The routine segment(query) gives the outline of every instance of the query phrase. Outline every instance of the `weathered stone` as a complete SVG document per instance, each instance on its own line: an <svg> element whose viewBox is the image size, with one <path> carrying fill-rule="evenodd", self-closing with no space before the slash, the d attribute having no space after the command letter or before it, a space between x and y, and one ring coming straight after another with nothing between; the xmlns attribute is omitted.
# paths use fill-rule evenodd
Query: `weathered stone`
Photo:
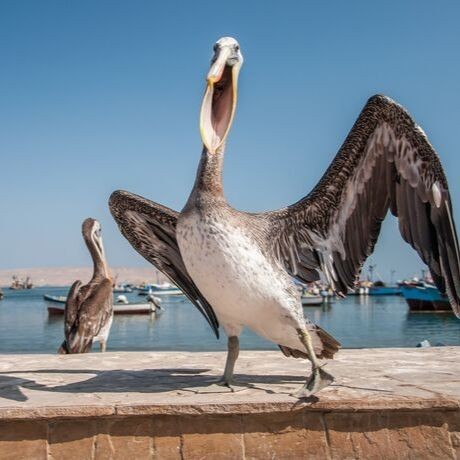
<svg viewBox="0 0 460 460"><path fill-rule="evenodd" d="M47 459L47 425L45 421L20 421L0 422L0 460L32 459L43 460Z"/></svg>
<svg viewBox="0 0 460 460"><path fill-rule="evenodd" d="M450 442L448 428L446 421L445 414L437 412L401 412L386 411L382 412L360 413L329 413L325 417L332 459L379 459L383 458L406 459L450 459L454 458Z"/></svg>
<svg viewBox="0 0 460 460"><path fill-rule="evenodd" d="M445 418L450 434L450 438L453 452L457 459L460 459L460 410L455 411L450 411L445 413Z"/></svg>
<svg viewBox="0 0 460 460"><path fill-rule="evenodd" d="M174 460L183 458L181 452L182 452L181 443L180 417L172 416L157 416L152 419L152 432L154 439L154 458L160 460L164 459L167 460Z"/></svg>
<svg viewBox="0 0 460 460"><path fill-rule="evenodd" d="M423 349L343 350L327 367L337 380L310 400L298 400L290 395L305 381L305 364L299 360L283 358L279 352L242 351L236 367L236 377L246 388L234 393L211 384L220 373L225 359L224 353L184 353L180 352L116 353L60 356L48 355L0 356L2 383L0 387L0 460L4 458L93 458L97 459L136 458L174 459L185 458L338 458L342 459L377 458L460 458L460 346Z"/></svg>
<svg viewBox="0 0 460 460"><path fill-rule="evenodd" d="M224 353L157 352L88 354L82 355L42 355L0 356L0 368L4 382L0 388L0 419L51 418L115 415L197 415L201 413L240 414L259 412L288 411L295 405L324 411L337 410L380 410L388 407L399 410L457 408L459 403L460 347L441 347L422 349L341 350L327 368L336 378L334 384L319 393L317 400L300 402L290 395L303 384L307 371L303 360L287 359L280 352L242 351L236 366L237 379L247 386L246 390L234 393L227 391L209 391L209 385L221 373L225 357Z"/></svg>
<svg viewBox="0 0 460 460"><path fill-rule="evenodd" d="M95 455L97 459L112 459L116 460L133 459L140 460L152 458L153 452L152 424L150 418L144 417L128 417L124 418L116 418L112 420L106 421L102 433L98 435L95 448Z"/></svg>
<svg viewBox="0 0 460 460"><path fill-rule="evenodd" d="M243 417L243 426L245 453L247 459L258 459L271 458L282 459L305 458L325 458L327 454L326 440L319 413L304 414L303 411L294 411L289 413L253 414Z"/></svg>
<svg viewBox="0 0 460 460"><path fill-rule="evenodd" d="M62 420L50 421L49 426L48 442L49 444L49 458L53 460L64 460L70 458L77 460L91 460L93 455L94 441L97 431L96 427L97 423L94 419L84 420Z"/></svg>
<svg viewBox="0 0 460 460"><path fill-rule="evenodd" d="M242 423L241 416L214 416L210 416L198 416L194 417L186 416L180 418L180 424L182 435L182 454L184 458L207 460L216 459L244 459L242 432Z"/></svg>

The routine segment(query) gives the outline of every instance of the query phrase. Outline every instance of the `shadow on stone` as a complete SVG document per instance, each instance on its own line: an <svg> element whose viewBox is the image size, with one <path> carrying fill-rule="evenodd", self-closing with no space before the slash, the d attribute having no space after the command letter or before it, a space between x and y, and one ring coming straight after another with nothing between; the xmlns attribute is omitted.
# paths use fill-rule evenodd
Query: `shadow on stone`
<svg viewBox="0 0 460 460"><path fill-rule="evenodd" d="M21 388L22 387L36 386L37 385L34 381L22 378L14 377L7 375L0 375L0 397L7 399L24 402L28 400L27 396L22 393Z"/></svg>
<svg viewBox="0 0 460 460"><path fill-rule="evenodd" d="M92 369L77 370L67 369L49 369L25 371L18 371L17 374L72 374L91 375L87 379L67 384L50 386L26 379L11 377L14 372L9 372L8 376L0 375L0 379L5 379L4 383L0 385L0 397L25 401L27 398L20 392L19 387L52 392L75 393L133 392L142 393L148 393L167 392L176 390L186 390L199 387L205 387L213 385L216 380L216 375L205 374L210 369L190 368L165 368L163 369L126 370L117 370L103 371ZM305 377L284 375L257 375L237 374L236 378L243 385L254 388L261 384L278 384L303 382ZM23 399L18 399L21 394Z"/></svg>

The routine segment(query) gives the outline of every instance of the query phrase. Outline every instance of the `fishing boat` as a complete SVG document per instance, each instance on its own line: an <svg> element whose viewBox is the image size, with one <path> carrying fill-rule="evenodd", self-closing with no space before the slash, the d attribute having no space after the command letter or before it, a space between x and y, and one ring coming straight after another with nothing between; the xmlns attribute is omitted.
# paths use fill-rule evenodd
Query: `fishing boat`
<svg viewBox="0 0 460 460"><path fill-rule="evenodd" d="M321 295L317 295L306 293L307 294L303 294L301 298L302 306L306 307L309 306L317 306L322 305L324 300L322 296Z"/></svg>
<svg viewBox="0 0 460 460"><path fill-rule="evenodd" d="M46 294L42 297L47 301L52 302L65 304L66 303L67 297L65 296L58 296L46 295Z"/></svg>
<svg viewBox="0 0 460 460"><path fill-rule="evenodd" d="M149 302L147 303L141 303L119 304L114 304L113 306L114 314L149 314L157 312L157 307L153 303ZM59 315L64 314L65 304L56 303L58 304L48 307L48 313L52 315Z"/></svg>
<svg viewBox="0 0 460 460"><path fill-rule="evenodd" d="M359 280L361 281L358 281L353 289L349 289L347 296L348 295L366 296L369 295L369 290L372 283L369 281Z"/></svg>
<svg viewBox="0 0 460 460"><path fill-rule="evenodd" d="M434 285L421 281L422 282L415 283L401 284L400 289L408 305L411 312L452 312L450 304L446 295L442 294Z"/></svg>
<svg viewBox="0 0 460 460"><path fill-rule="evenodd" d="M373 285L369 287L369 295L372 296L388 296L401 295L401 291L399 287L400 286L388 285L387 285L381 281L376 281Z"/></svg>
<svg viewBox="0 0 460 460"><path fill-rule="evenodd" d="M28 275L25 280L19 279L17 276L13 275L12 280L12 282L8 289L13 290L17 290L32 289L33 287L33 283L30 277Z"/></svg>
<svg viewBox="0 0 460 460"><path fill-rule="evenodd" d="M155 284L148 285L139 289L138 295L146 296L149 295L161 296L165 295L169 296L178 295L183 295L182 291L176 287L170 284L166 283L161 285Z"/></svg>
<svg viewBox="0 0 460 460"><path fill-rule="evenodd" d="M154 298L145 303L131 303L127 302L126 298L120 299L122 296L118 296L117 300L114 302L113 306L114 314L148 314L156 312L163 309L160 305L160 299ZM58 314L63 314L65 310L65 305L67 298L66 296L58 296L44 295L44 299L56 305L48 306L48 313L53 315Z"/></svg>
<svg viewBox="0 0 460 460"><path fill-rule="evenodd" d="M130 286L124 285L115 285L113 289L113 293L129 293L133 292L133 290Z"/></svg>

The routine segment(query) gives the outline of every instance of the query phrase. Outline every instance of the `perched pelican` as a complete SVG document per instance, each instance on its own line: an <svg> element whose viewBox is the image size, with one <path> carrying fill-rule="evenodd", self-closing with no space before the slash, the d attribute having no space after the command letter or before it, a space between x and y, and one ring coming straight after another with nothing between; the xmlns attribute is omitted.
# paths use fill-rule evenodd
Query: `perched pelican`
<svg viewBox="0 0 460 460"><path fill-rule="evenodd" d="M442 292L446 292L458 317L460 297L459 252L447 182L437 155L424 133L401 106L384 96L374 96L368 101L334 160L315 188L303 199L283 209L256 214L237 211L227 203L223 193L222 176L224 148L236 107L238 76L243 60L238 43L233 38L225 37L216 42L200 114L200 127L203 149L194 187L181 213L125 191L114 191L108 204L123 234L136 250L177 284L204 315L216 334L220 323L228 336L228 355L222 382L230 387L239 348L239 335L245 326L278 345L286 356L308 357L312 364L312 374L297 396L308 397L332 382L334 378L322 369L321 358L332 358L340 344L320 328L304 318L298 291L291 277L307 282L318 280L320 269L337 294L344 296L353 284L366 258L372 253L383 220L389 210L398 217L401 234L430 268L434 281Z"/></svg>
<svg viewBox="0 0 460 460"><path fill-rule="evenodd" d="M93 260L94 268L92 277L88 284L82 286L82 282L78 280L70 288L65 307L65 323L64 327L65 339L58 351L60 354L83 353L90 351L93 342L99 341L101 351L105 351L108 337L113 319L113 305L112 282L106 260L102 241L100 224L96 219L88 218L82 223L82 234Z"/></svg>

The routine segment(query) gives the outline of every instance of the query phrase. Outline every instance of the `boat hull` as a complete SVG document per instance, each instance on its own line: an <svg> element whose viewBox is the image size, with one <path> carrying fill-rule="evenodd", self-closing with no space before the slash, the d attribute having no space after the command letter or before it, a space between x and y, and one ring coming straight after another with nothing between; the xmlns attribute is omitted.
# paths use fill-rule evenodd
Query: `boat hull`
<svg viewBox="0 0 460 460"><path fill-rule="evenodd" d="M114 314L150 314L156 312L156 307L151 304L125 304L127 305L119 304L115 304L113 307ZM56 305L48 307L48 313L51 315L63 315L65 310L65 305L56 304Z"/></svg>
<svg viewBox="0 0 460 460"><path fill-rule="evenodd" d="M373 286L369 288L369 295L374 296L390 296L401 295L401 291L399 287L383 286Z"/></svg>
<svg viewBox="0 0 460 460"><path fill-rule="evenodd" d="M446 296L440 293L437 288L429 286L401 286L401 290L411 312L452 312L451 306Z"/></svg>
<svg viewBox="0 0 460 460"><path fill-rule="evenodd" d="M301 298L302 306L306 307L311 306L318 306L322 305L324 300L322 296L318 295L319 296L306 296Z"/></svg>
<svg viewBox="0 0 460 460"><path fill-rule="evenodd" d="M65 296L58 296L44 295L43 297L45 301L53 302L57 303L64 304L66 303L67 297Z"/></svg>

